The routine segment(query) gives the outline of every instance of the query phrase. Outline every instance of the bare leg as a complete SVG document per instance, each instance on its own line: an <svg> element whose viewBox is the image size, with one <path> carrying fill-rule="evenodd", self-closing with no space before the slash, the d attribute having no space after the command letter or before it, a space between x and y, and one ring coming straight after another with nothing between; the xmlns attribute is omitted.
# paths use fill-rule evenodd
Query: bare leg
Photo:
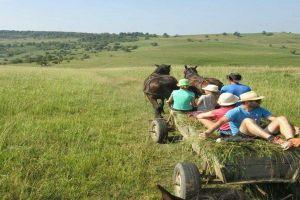
<svg viewBox="0 0 300 200"><path fill-rule="evenodd" d="M268 139L271 135L256 124L256 123L253 119L247 118L242 121L244 122L242 122L239 130L243 133L250 136L256 136L261 138Z"/></svg>
<svg viewBox="0 0 300 200"><path fill-rule="evenodd" d="M282 116L278 117L276 117L276 120L274 120L267 126L265 130L269 132L270 134L274 134L275 132L279 130L281 134L285 136L286 140L287 139L293 138L295 134L295 130L293 126L289 123L286 117Z"/></svg>
<svg viewBox="0 0 300 200"><path fill-rule="evenodd" d="M278 131L280 131L280 128L278 120L277 119L272 121L271 122L264 130L268 132L270 134L274 134Z"/></svg>
<svg viewBox="0 0 300 200"><path fill-rule="evenodd" d="M210 120L206 119L197 119L208 129L209 129L213 126L214 122Z"/></svg>

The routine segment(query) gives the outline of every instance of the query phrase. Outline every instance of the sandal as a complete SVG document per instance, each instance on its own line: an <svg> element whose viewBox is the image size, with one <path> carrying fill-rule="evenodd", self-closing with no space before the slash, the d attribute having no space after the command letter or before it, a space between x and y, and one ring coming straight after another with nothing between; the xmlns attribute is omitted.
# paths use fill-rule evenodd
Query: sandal
<svg viewBox="0 0 300 200"><path fill-rule="evenodd" d="M285 141L281 139L281 138L277 136L278 137L271 136L267 139L274 144L279 144L283 150L287 150L292 147L293 147L293 143L289 141Z"/></svg>

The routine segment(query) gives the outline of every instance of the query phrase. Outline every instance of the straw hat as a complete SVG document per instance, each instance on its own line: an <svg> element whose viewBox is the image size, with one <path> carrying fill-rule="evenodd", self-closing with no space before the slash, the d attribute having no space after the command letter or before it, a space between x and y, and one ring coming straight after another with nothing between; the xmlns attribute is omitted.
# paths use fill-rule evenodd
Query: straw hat
<svg viewBox="0 0 300 200"><path fill-rule="evenodd" d="M190 84L188 79L180 79L177 85L177 86L181 87L179 86L189 86Z"/></svg>
<svg viewBox="0 0 300 200"><path fill-rule="evenodd" d="M258 96L258 95L257 93L253 91L249 91L249 92L244 93L240 95L240 102L251 101L259 100L265 98L264 96Z"/></svg>
<svg viewBox="0 0 300 200"><path fill-rule="evenodd" d="M227 106L236 104L239 100L240 99L236 96L230 93L223 93L219 96L218 103L221 106Z"/></svg>
<svg viewBox="0 0 300 200"><path fill-rule="evenodd" d="M218 86L210 84L205 87L201 89L209 91L214 92L219 92L218 87Z"/></svg>

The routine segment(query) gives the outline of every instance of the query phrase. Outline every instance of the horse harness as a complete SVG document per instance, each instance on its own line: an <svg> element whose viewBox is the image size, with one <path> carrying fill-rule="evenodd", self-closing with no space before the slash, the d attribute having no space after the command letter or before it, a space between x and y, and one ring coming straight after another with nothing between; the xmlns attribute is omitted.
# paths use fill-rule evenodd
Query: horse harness
<svg viewBox="0 0 300 200"><path fill-rule="evenodd" d="M191 79L191 85L201 90L202 90L203 86L203 85L208 84L208 81L203 78L199 76L193 76L197 78L192 79L191 77L190 81ZM198 77L202 79L203 80L198 79Z"/></svg>
<svg viewBox="0 0 300 200"><path fill-rule="evenodd" d="M170 76L168 75L163 75L155 73L152 73L148 78L147 82L145 82L144 93L146 94L153 95L159 97L161 97L161 95L157 93L153 93L149 92L150 88L150 85L153 80L166 76ZM147 85L147 89L146 87Z"/></svg>

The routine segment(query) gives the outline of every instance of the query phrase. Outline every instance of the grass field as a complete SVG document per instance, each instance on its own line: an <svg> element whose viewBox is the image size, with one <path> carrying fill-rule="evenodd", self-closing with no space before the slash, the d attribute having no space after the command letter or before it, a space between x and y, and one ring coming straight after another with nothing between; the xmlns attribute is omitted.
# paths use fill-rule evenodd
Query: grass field
<svg viewBox="0 0 300 200"><path fill-rule="evenodd" d="M172 75L178 78L182 77L183 66L179 63L192 63L188 58L200 55L192 52L193 45L173 52L168 51L173 47L157 47L168 49L161 54L161 58L150 54L154 49L149 50L149 57L144 53L135 52L125 55L133 57L112 61L108 59L93 58L86 62L89 68L84 68L84 62L58 66L61 68L42 68L24 66L6 66L0 68L0 164L0 196L4 199L159 199L159 194L155 186L158 182L171 190L171 176L176 163L182 161L197 161L197 157L192 153L190 147L183 142L160 145L154 144L150 139L147 132L149 120L154 116L150 105L146 100L142 92L142 83L145 77L154 70L150 63L163 62L176 63L172 69ZM282 62L288 59L287 64L280 67L267 67L227 66L223 63L224 67L212 66L199 66L199 73L204 75L218 78L225 82L225 75L229 72L241 72L244 76L244 83L249 85L260 94L266 96L263 105L270 109L275 115L285 115L294 123L300 126L300 106L299 102L300 86L300 67L286 67L295 62L289 53L285 53L288 58L282 57ZM217 64L219 57L208 54L207 60L213 59L212 65ZM176 55L186 54L187 60L176 59ZM81 67L81 69L62 68L63 67ZM116 52L118 57L124 54ZM239 62L247 63L247 59ZM253 60L252 65L259 61ZM238 53L244 51L232 50ZM193 64L207 64L199 62ZM108 68L111 63L114 67ZM131 66L136 58L136 63Z"/></svg>
<svg viewBox="0 0 300 200"><path fill-rule="evenodd" d="M176 163L182 161L197 161L197 157L193 154L190 147L184 142L157 145L150 140L148 132L149 121L153 118L152 108L142 93L142 82L154 69L153 64L172 64L172 74L177 78L183 78L183 64L199 65L198 70L200 75L217 78L226 83L225 75L231 72L240 72L244 77L244 83L249 85L260 94L266 96L263 105L270 109L275 115L285 115L295 124L300 125L300 86L300 38L299 34L278 33L271 36L265 36L261 34L245 34L241 37L217 35L180 36L180 37L141 39L136 42L130 42L129 45L137 45L138 49L128 53L121 51L105 51L91 55L90 59L67 62L49 67L40 67L36 63L0 66L0 192L2 199L159 199L159 194L155 186L159 182L171 191L171 180L173 169ZM0 40L2 44L14 42L35 41L28 39L19 41ZM151 46L151 42L158 42L158 47ZM292 54L290 50L296 50L296 55Z"/></svg>

